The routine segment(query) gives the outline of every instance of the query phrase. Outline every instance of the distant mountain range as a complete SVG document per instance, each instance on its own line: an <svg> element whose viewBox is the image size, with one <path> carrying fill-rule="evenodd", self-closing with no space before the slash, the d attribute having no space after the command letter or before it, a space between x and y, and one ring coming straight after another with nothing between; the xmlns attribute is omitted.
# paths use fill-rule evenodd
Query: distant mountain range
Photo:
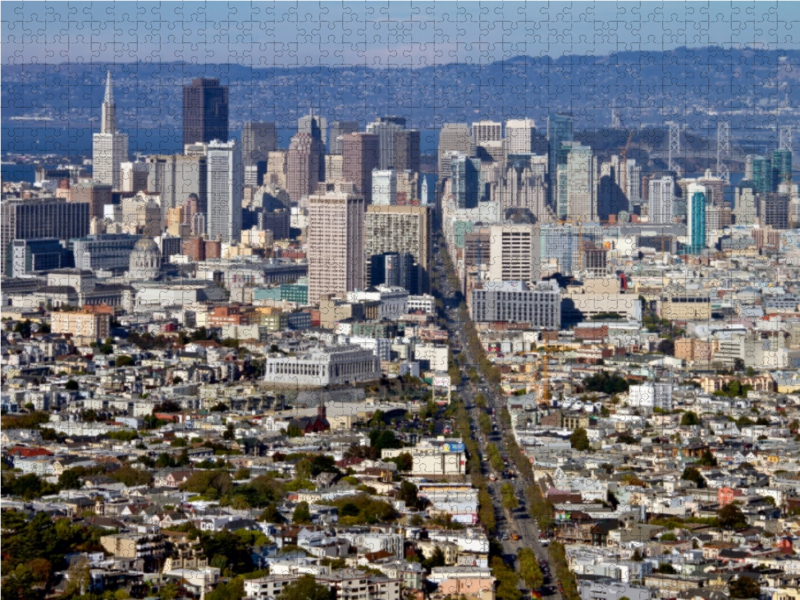
<svg viewBox="0 0 800 600"><path fill-rule="evenodd" d="M286 66L265 68L226 64L197 65L178 62L98 64L12 65L2 67L2 118L4 126L97 127L106 68L113 72L119 129L180 129L182 114L182 86L196 76L217 77L230 87L232 130L245 121L275 121L288 130L312 107L330 121L340 119L367 122L386 114L407 116L413 127L432 132L446 122L534 118L538 127L544 127L548 111L571 110L583 128L608 128L611 124L613 106L619 108L622 127L657 125L669 120L682 121L693 127L706 127L724 112L729 115L734 130L775 126L775 121L796 122L796 111L791 107L800 104L800 50L729 49L710 47L694 49L682 48L661 52L623 52L606 56L520 57L488 64L452 64L414 68Z"/></svg>

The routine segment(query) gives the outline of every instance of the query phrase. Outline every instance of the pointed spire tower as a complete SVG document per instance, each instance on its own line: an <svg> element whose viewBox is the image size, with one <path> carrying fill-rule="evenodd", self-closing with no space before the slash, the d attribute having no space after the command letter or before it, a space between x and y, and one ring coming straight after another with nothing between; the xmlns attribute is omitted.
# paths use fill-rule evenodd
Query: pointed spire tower
<svg viewBox="0 0 800 600"><path fill-rule="evenodd" d="M106 86L104 99L102 105L102 110L101 133L116 133L116 126L115 105L113 91L113 82L111 72L108 70L107 75Z"/></svg>

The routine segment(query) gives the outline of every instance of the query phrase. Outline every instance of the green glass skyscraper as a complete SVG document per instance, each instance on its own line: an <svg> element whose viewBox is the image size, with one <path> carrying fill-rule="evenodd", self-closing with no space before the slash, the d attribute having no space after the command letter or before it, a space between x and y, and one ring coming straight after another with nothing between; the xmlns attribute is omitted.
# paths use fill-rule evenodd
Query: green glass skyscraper
<svg viewBox="0 0 800 600"><path fill-rule="evenodd" d="M706 247L706 187L695 184L688 185L688 195L689 199L687 209L687 233L689 234L690 242L687 250L689 254L700 254Z"/></svg>

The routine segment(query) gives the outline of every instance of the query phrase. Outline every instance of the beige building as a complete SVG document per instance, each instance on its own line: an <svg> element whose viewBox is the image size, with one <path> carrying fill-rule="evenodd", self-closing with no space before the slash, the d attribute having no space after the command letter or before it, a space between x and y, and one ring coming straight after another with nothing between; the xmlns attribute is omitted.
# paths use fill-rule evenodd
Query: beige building
<svg viewBox="0 0 800 600"><path fill-rule="evenodd" d="M675 341L675 358L691 362L710 362L714 357L717 344L716 340L701 340L693 338L681 338Z"/></svg>
<svg viewBox="0 0 800 600"><path fill-rule="evenodd" d="M673 321L678 320L683 321L696 320L709 321L711 318L711 302L709 296L699 295L690 295L675 295L662 298L661 305L661 318Z"/></svg>
<svg viewBox="0 0 800 600"><path fill-rule="evenodd" d="M347 183L335 184L334 190L319 194L312 194L308 199L309 223L307 232L309 295L309 303L314 304L318 302L323 294L341 293L365 288L364 233L365 209L364 196L354 192L354 185Z"/></svg>
<svg viewBox="0 0 800 600"><path fill-rule="evenodd" d="M161 535L153 534L124 533L104 536L100 537L100 542L105 551L118 558L159 559L167 555L167 546L165 541Z"/></svg>
<svg viewBox="0 0 800 600"><path fill-rule="evenodd" d="M109 336L110 332L110 316L107 314L98 314L82 312L53 312L51 318L51 331L55 334L70 334L75 337L89 338L95 340L103 340Z"/></svg>

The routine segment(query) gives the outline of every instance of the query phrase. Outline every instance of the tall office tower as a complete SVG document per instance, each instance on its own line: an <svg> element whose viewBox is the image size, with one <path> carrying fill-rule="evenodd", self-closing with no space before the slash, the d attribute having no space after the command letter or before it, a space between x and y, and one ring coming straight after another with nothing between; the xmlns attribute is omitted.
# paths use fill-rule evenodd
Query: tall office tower
<svg viewBox="0 0 800 600"><path fill-rule="evenodd" d="M325 156L327 144L327 120L323 117L311 113L298 119L298 134L309 134L317 143L318 160L316 163L318 170L317 181L325 181Z"/></svg>
<svg viewBox="0 0 800 600"><path fill-rule="evenodd" d="M393 170L375 170L372 174L372 205L388 206L397 204L397 171Z"/></svg>
<svg viewBox="0 0 800 600"><path fill-rule="evenodd" d="M548 174L550 181L551 203L558 195L558 165L566 165L566 158L563 147L564 142L573 141L573 119L571 115L559 115L555 113L550 113L548 120L547 131L548 153Z"/></svg>
<svg viewBox="0 0 800 600"><path fill-rule="evenodd" d="M505 165L507 156L504 141L485 141L476 146L476 156L483 162L491 162L496 163L499 165Z"/></svg>
<svg viewBox="0 0 800 600"><path fill-rule="evenodd" d="M675 194L675 182L673 176L665 175L660 178L650 180L648 192L649 204L649 222L659 224L671 224L673 221L673 205Z"/></svg>
<svg viewBox="0 0 800 600"><path fill-rule="evenodd" d="M540 231L538 226L527 224L514 225L508 224L491 225L490 232L490 260L489 279L495 281L513 281L538 282L541 278L541 250Z"/></svg>
<svg viewBox="0 0 800 600"><path fill-rule="evenodd" d="M408 170L401 170L397 172L397 191L396 200L398 205L418 205L421 203L420 198L421 183L423 179L418 171Z"/></svg>
<svg viewBox="0 0 800 600"><path fill-rule="evenodd" d="M781 230L790 229L793 225L791 222L791 196L786 194L771 192L761 196L759 203L759 218L760 222L763 227L771 226L772 228Z"/></svg>
<svg viewBox="0 0 800 600"><path fill-rule="evenodd" d="M442 128L439 135L438 154L438 170L440 182L451 174L450 161L453 152L458 152L467 156L473 156L475 147L467 124L457 123L445 123Z"/></svg>
<svg viewBox="0 0 800 600"><path fill-rule="evenodd" d="M771 163L773 175L772 179L775 186L782 184L787 184L791 183L792 177L792 154L791 150L778 149L773 152Z"/></svg>
<svg viewBox="0 0 800 600"><path fill-rule="evenodd" d="M595 167L592 149L577 142L564 142L563 146L568 151L565 165L559 165L558 196L565 195L566 218L578 222L592 222L597 220L597 212L594 179ZM565 174L566 189L563 190L561 174Z"/></svg>
<svg viewBox="0 0 800 600"><path fill-rule="evenodd" d="M472 124L472 136L474 143L476 146L488 141L500 141L503 139L502 132L502 123L484 120Z"/></svg>
<svg viewBox="0 0 800 600"><path fill-rule="evenodd" d="M641 202L642 178L643 167L637 164L635 159L627 159L624 163L625 168L624 170L625 180L622 188L629 205L637 204Z"/></svg>
<svg viewBox="0 0 800 600"><path fill-rule="evenodd" d="M331 123L330 134L330 145L329 154L332 155L341 156L343 149L343 141L344 137L352 133L358 132L359 128L359 123L356 121L335 121Z"/></svg>
<svg viewBox="0 0 800 600"><path fill-rule="evenodd" d="M112 185L99 182L98 180L81 180L77 184L73 184L70 188L70 202L84 202L89 204L90 208L90 218L97 218L102 219L104 216L104 206L112 204Z"/></svg>
<svg viewBox="0 0 800 600"><path fill-rule="evenodd" d="M753 162L756 155L748 154L745 158L745 170L743 179L745 180L752 181L754 176L754 171Z"/></svg>
<svg viewBox="0 0 800 600"><path fill-rule="evenodd" d="M227 142L229 133L229 91L227 86L220 86L220 79L204 78L195 78L190 85L183 87L183 146L198 143L209 143L213 140Z"/></svg>
<svg viewBox="0 0 800 600"><path fill-rule="evenodd" d="M456 208L476 208L484 195L481 189L481 169L480 160L459 153L451 159L450 164L451 189Z"/></svg>
<svg viewBox="0 0 800 600"><path fill-rule="evenodd" d="M304 198L316 190L317 184L320 180L319 175L320 141L306 133L298 133L291 140L287 161L287 187L291 200L301 206L305 206Z"/></svg>
<svg viewBox="0 0 800 600"><path fill-rule="evenodd" d="M124 162L120 164L121 182L120 191L127 192L147 191L148 177L149 166L144 162Z"/></svg>
<svg viewBox="0 0 800 600"><path fill-rule="evenodd" d="M269 152L268 156L267 173L266 178L268 182L278 185L286 189L288 186L287 182L288 164L288 151L278 150L280 151Z"/></svg>
<svg viewBox="0 0 800 600"><path fill-rule="evenodd" d="M207 185L208 181L207 160L207 143L191 144L185 148L185 154L179 155L154 155L147 157L145 163L148 167L146 191L160 195L164 220L169 209L181 205L190 194L197 195L199 208L199 212L207 212L208 200Z"/></svg>
<svg viewBox="0 0 800 600"><path fill-rule="evenodd" d="M0 208L0 266L2 274L6 274L6 256L10 243L14 240L28 240L48 238L54 238L65 241L70 239L83 237L89 234L90 222L90 205L84 202L72 203L60 199L49 198L45 199L15 200L4 200Z"/></svg>
<svg viewBox="0 0 800 600"><path fill-rule="evenodd" d="M432 207L422 206L379 206L373 205L367 207L365 222L365 256L368 267L373 256L383 255L387 253L396 253L401 256L407 254L413 256L417 272L411 279L416 282L416 289L408 289L412 294L429 292L430 286L433 236L432 229L433 216Z"/></svg>
<svg viewBox="0 0 800 600"><path fill-rule="evenodd" d="M700 254L705 249L707 244L706 233L706 187L693 183L688 186L687 192L688 196L687 209L687 231L689 238L689 244L687 250L688 254Z"/></svg>
<svg viewBox="0 0 800 600"><path fill-rule="evenodd" d="M362 194L357 193L352 183L344 182L335 185L334 190L321 194L312 194L308 199L308 224L307 233L309 294L308 301L313 304L318 303L323 294L340 293L365 288L364 233L365 213L365 201Z"/></svg>
<svg viewBox="0 0 800 600"><path fill-rule="evenodd" d="M275 123L271 122L262 123L250 122L244 123L242 134L242 157L244 166L253 166L261 162L265 163L268 159L268 153L277 150L277 135Z"/></svg>
<svg viewBox="0 0 800 600"><path fill-rule="evenodd" d="M339 155L326 155L325 159L326 163L325 173L326 171L326 182L332 184L337 182L344 181L343 176L343 157L340 153Z"/></svg>
<svg viewBox="0 0 800 600"><path fill-rule="evenodd" d="M243 177L241 165L241 148L235 141L223 142L214 140L208 144L208 207L206 220L208 239L230 243L239 241L241 235L242 213Z"/></svg>
<svg viewBox="0 0 800 600"><path fill-rule="evenodd" d="M372 203L372 171L378 167L379 161L379 135L358 132L347 135L343 141L343 179L355 184L357 193L363 194L367 206Z"/></svg>
<svg viewBox="0 0 800 600"><path fill-rule="evenodd" d="M399 131L404 130L406 125L406 120L402 117L390 116L392 117L382 117L371 123L367 124L366 129L366 133L377 135L379 139L379 167L382 171L394 168L395 162L395 134Z"/></svg>
<svg viewBox="0 0 800 600"><path fill-rule="evenodd" d="M533 119L526 118L524 119L514 119L506 121L505 126L505 141L507 155L526 154L533 152L533 143L535 132L535 124Z"/></svg>
<svg viewBox="0 0 800 600"><path fill-rule="evenodd" d="M93 177L100 182L111 185L114 190L119 190L121 186L121 164L128 161L128 135L117 132L116 125L115 106L112 77L110 71L107 74L105 94L102 105L101 132L93 135Z"/></svg>
<svg viewBox="0 0 800 600"><path fill-rule="evenodd" d="M630 210L627 194L623 188L624 184L624 174L620 170L625 168L618 155L611 155L609 162L603 162L600 167L600 175L596 182L597 213L600 220L605 221L621 212Z"/></svg>
<svg viewBox="0 0 800 600"><path fill-rule="evenodd" d="M408 170L415 171L419 171L420 167L420 130L411 130L403 129L394 131L394 164L393 168L398 171Z"/></svg>
<svg viewBox="0 0 800 600"><path fill-rule="evenodd" d="M756 206L755 188L752 181L747 180L743 180L734 188L734 207L735 225L752 226L758 222Z"/></svg>
<svg viewBox="0 0 800 600"><path fill-rule="evenodd" d="M753 173L752 180L757 193L765 194L771 192L774 186L772 167L770 160L762 156L754 156L752 162Z"/></svg>
<svg viewBox="0 0 800 600"><path fill-rule="evenodd" d="M415 264L414 257L410 254L400 254L395 251L371 256L367 265L369 272L368 285L373 286L384 285L401 287L409 291L419 289L417 280L418 270Z"/></svg>
<svg viewBox="0 0 800 600"><path fill-rule="evenodd" d="M528 154L528 156L518 155L514 156L514 160L508 164L498 189L501 203L504 211L511 208L526 208L540 221L549 221L547 199L546 157L540 157Z"/></svg>

